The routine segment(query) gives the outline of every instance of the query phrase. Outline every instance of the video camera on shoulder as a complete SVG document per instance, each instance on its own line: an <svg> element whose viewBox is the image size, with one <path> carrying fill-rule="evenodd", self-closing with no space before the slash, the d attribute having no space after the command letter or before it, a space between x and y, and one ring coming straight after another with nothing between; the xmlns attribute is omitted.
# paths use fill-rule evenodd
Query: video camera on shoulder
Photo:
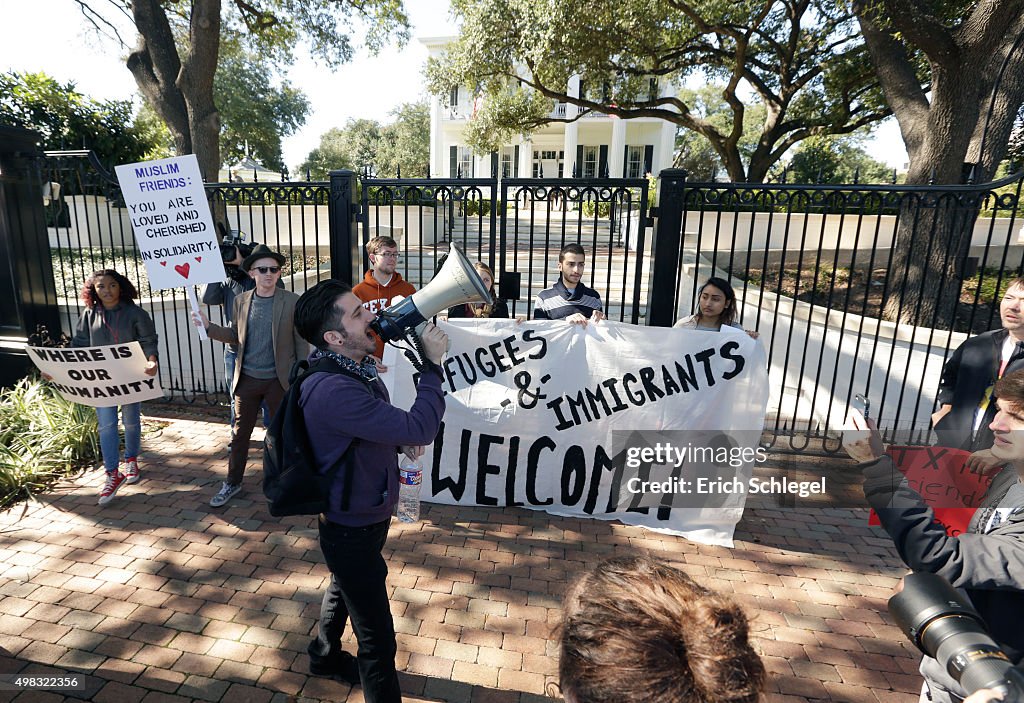
<svg viewBox="0 0 1024 703"><path fill-rule="evenodd" d="M1012 663L996 642L988 634L985 625L977 611L947 580L935 574L921 572L904 576L904 589L888 601L889 612L906 636L925 654L932 657L969 693L985 688L1003 691L1003 703L1024 703L1024 673Z"/></svg>
<svg viewBox="0 0 1024 703"><path fill-rule="evenodd" d="M236 250L238 256L243 259L251 254L255 248L255 244L251 242L245 242L246 234L238 230L231 230L224 235L219 246L222 261L226 264L236 259Z"/></svg>

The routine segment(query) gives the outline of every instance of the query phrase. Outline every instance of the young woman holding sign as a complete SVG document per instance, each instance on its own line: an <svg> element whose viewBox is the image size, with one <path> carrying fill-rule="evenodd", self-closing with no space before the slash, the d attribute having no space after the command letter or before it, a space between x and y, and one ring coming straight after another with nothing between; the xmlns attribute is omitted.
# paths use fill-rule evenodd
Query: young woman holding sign
<svg viewBox="0 0 1024 703"><path fill-rule="evenodd" d="M145 373L153 377L157 372L157 335L152 317L133 301L138 295L136 288L126 277L111 269L95 271L86 281L81 292L81 298L86 308L81 316L71 343L72 347L103 346L138 341L149 360ZM119 472L120 444L118 429L118 406L96 407L103 461L106 472L106 480L97 500L100 505L108 503L124 483L135 484L140 478L138 460L141 438L140 402L120 406L125 430L125 472Z"/></svg>
<svg viewBox="0 0 1024 703"><path fill-rule="evenodd" d="M501 318L506 319L510 317L508 308L505 301L499 299L494 289L494 278L492 270L484 262L478 262L473 266L493 299L493 305L481 303L465 303L448 309L448 319L465 318Z"/></svg>
<svg viewBox="0 0 1024 703"><path fill-rule="evenodd" d="M736 311L736 294L727 280L717 277L710 277L698 290L698 304L697 311L693 314L677 321L673 327L712 331L720 331L723 326L742 329L741 325L735 321ZM748 335L756 339L759 335L757 331L746 330Z"/></svg>

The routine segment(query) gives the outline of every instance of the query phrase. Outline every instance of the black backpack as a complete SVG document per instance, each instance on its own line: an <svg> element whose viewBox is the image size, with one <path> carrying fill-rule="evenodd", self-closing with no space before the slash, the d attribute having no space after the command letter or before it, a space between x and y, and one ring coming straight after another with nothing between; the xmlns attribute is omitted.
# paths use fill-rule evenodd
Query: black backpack
<svg viewBox="0 0 1024 703"><path fill-rule="evenodd" d="M330 488L339 470L345 466L344 482L340 507L347 510L354 472L350 470L353 450L359 441L354 439L339 461L322 474L318 470L306 429L303 412L299 404L301 383L316 371L348 375L366 383L361 377L342 368L336 362L324 357L311 364L304 360L297 361L290 372L290 385L266 433L264 441L263 491L267 499L270 514L275 517L298 515L316 515L327 511Z"/></svg>

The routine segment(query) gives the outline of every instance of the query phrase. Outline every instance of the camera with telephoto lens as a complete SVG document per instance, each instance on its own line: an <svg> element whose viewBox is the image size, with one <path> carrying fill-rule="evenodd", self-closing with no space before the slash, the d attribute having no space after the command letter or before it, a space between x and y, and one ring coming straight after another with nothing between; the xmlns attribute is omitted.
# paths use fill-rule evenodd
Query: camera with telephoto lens
<svg viewBox="0 0 1024 703"><path fill-rule="evenodd" d="M943 578L933 573L911 573L905 577L903 590L888 601L889 612L906 636L925 654L932 657L969 693L985 688L1002 691L1004 703L1024 703L1024 673L1013 665L1006 655L989 635L980 616L967 600Z"/></svg>

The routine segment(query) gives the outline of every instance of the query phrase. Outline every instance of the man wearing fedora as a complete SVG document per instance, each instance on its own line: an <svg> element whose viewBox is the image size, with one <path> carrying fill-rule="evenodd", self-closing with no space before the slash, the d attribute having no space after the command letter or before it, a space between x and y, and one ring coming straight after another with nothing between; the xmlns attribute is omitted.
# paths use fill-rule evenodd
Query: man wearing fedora
<svg viewBox="0 0 1024 703"><path fill-rule="evenodd" d="M252 432L261 405L265 402L271 417L277 410L288 386L289 374L294 363L308 355L308 345L294 329L294 308L299 296L278 286L285 257L261 243L242 262L241 267L255 282L255 288L234 298L232 321L228 327L211 324L205 314L200 312L194 315L194 324L203 326L211 338L229 344L237 344L237 357L231 388L237 421L236 432L229 457L227 478L218 493L210 499L210 506L220 507L240 491Z"/></svg>

